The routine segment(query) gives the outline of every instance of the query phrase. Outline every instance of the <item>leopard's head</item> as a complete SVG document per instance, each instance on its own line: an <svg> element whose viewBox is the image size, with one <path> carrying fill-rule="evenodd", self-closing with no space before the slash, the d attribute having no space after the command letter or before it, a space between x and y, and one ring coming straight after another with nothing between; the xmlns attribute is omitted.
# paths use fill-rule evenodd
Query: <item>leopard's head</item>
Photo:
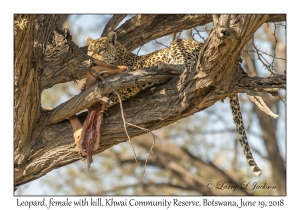
<svg viewBox="0 0 300 210"><path fill-rule="evenodd" d="M110 32L107 37L104 37L97 39L94 40L90 37L87 38L88 47L88 51L87 54L92 57L96 59L105 61L107 63L112 64L116 64L118 59L117 55L116 44L117 41L116 40L117 36L115 32Z"/></svg>

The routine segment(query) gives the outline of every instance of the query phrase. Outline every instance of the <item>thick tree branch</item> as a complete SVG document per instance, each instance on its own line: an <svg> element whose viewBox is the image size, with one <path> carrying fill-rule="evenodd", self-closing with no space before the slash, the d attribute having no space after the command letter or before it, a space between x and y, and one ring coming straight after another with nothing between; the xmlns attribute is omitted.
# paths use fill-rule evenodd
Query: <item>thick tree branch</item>
<svg viewBox="0 0 300 210"><path fill-rule="evenodd" d="M112 17L107 23L101 35L101 37L105 37L107 36L109 32L114 31L115 29L119 24L127 15L125 14L116 14L112 16Z"/></svg>
<svg viewBox="0 0 300 210"><path fill-rule="evenodd" d="M14 75L14 125L15 129L14 134L14 148L17 153L25 143L29 136L30 132L39 116L38 104L33 104L37 109L35 110L33 119L32 120L28 104L28 98L33 97L38 93L38 89L35 87L39 85L39 75L36 69L38 68L36 65L32 66L32 57L34 49L33 46L34 41L34 37L35 15L15 15L14 20L20 22L27 22L22 30L18 29L15 32L14 49L16 52L14 57L15 61L14 70L15 68ZM26 82L29 79L36 82L30 83ZM19 54L17 50L21 50Z"/></svg>
<svg viewBox="0 0 300 210"><path fill-rule="evenodd" d="M41 113L40 104L41 98L40 85L45 48L49 35L51 34L59 20L59 15L15 15L15 20L20 21L24 20L26 23L23 28L17 29L14 37L15 39L15 55L14 60L15 64L14 79L14 134L15 164L20 164L26 160L27 150L29 149L28 144L34 134L34 127L39 119Z"/></svg>
<svg viewBox="0 0 300 210"><path fill-rule="evenodd" d="M61 104L50 112L47 112L46 116L51 124L57 123L81 111L90 107L100 100L105 100L103 96L108 96L114 92L106 85L99 82L80 94L65 102ZM134 86L138 84L142 88L145 84L150 83L154 83L159 84L164 83L174 77L173 75L167 74L157 70L157 67L153 67L146 70L138 70L124 75L118 75L106 79L106 82L110 84L116 91Z"/></svg>
<svg viewBox="0 0 300 210"><path fill-rule="evenodd" d="M202 26L213 21L212 15L208 14L190 15L180 14L172 15L136 15L126 22L116 30L118 36L118 40L129 50L133 50L142 45L150 41L161 37L179 32L183 30L189 29L198 26ZM269 15L265 22L285 21L286 17L285 13L280 15ZM127 38L130 37L130 39Z"/></svg>
<svg viewBox="0 0 300 210"><path fill-rule="evenodd" d="M49 88L56 84L77 80L84 78L87 74L87 70L84 69L89 66L89 63L87 62L89 59L94 60L94 59L86 54L86 47L81 49L72 41L72 37L67 30L63 31L56 29L53 34L53 35L47 44L46 49L43 67L43 73L41 81L41 90Z"/></svg>

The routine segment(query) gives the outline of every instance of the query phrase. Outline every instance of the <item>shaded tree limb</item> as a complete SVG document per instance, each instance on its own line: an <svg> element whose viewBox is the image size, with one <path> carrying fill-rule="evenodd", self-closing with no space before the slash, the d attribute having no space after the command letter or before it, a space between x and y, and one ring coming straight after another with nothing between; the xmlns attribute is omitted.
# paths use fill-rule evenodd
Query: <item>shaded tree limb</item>
<svg viewBox="0 0 300 210"><path fill-rule="evenodd" d="M114 31L116 28L120 23L127 15L125 14L116 14L112 16L112 17L107 23L101 35L101 37L105 37L107 36L109 32Z"/></svg>
<svg viewBox="0 0 300 210"><path fill-rule="evenodd" d="M261 129L263 140L266 146L266 149L268 153L268 160L270 161L272 170L272 176L277 188L280 195L286 195L286 172L285 163L282 157L281 157L278 145L276 138L276 124L272 118L270 117L266 117L264 113L263 112L259 110L259 108L255 106L255 111L259 120L260 126L265 129ZM268 104L270 100L270 96L264 95L267 100L266 101L267 105Z"/></svg>
<svg viewBox="0 0 300 210"><path fill-rule="evenodd" d="M233 185L238 186L240 185L237 181L232 179L229 175L225 174L224 172L211 162L207 163L190 153L187 148L179 148L174 145L170 142L165 143L167 144L162 144L159 142L157 142L154 148L154 155L151 155L151 157L158 156L158 160L151 161L151 163L160 163L154 165L166 168L172 167L169 169L175 170L182 177L188 174L182 174L182 168L177 165L173 165L175 164L171 162L171 166L168 165L170 160L179 164L184 163L189 164L199 169L196 176L202 177L200 174L205 174L205 176L209 177L213 180L222 180ZM146 138L136 138L134 142L141 146L145 149L147 149L151 146L151 142L149 138L144 139ZM241 195L250 195L247 191L237 188L237 193ZM201 193L205 191L199 189L199 191L195 190ZM203 184L202 181L199 183ZM219 194L217 192L213 192L218 194L215 195ZM207 184L207 179L205 183ZM193 187L192 189L196 190ZM189 186L185 181L185 183Z"/></svg>
<svg viewBox="0 0 300 210"><path fill-rule="evenodd" d="M89 63L87 62L89 59L94 60L94 58L88 56L86 52L86 48L83 50L76 45L72 40L72 36L70 35L68 29L63 31L56 29L53 33L49 41L47 42L45 56L43 64L43 73L41 79L41 91L45 89L50 88L56 84L83 79L87 77L87 67L89 67Z"/></svg>
<svg viewBox="0 0 300 210"><path fill-rule="evenodd" d="M20 164L27 161L26 158L26 154L30 149L30 141L36 134L33 130L41 114L40 103L41 99L40 84L42 74L45 49L45 44L49 38L50 35L58 23L60 16L58 15L15 15L14 20L26 20L27 22L23 29L19 29L15 35L14 50L15 50L14 57L14 140L15 164Z"/></svg>
<svg viewBox="0 0 300 210"><path fill-rule="evenodd" d="M257 115L260 124L260 128L265 128L261 130L262 135L261 135L264 142L264 144L268 153L267 157L272 167L272 177L278 188L278 191L280 195L286 195L286 171L285 162L283 158L282 158L280 154L279 147L276 136L277 125L275 121L270 117L266 117L264 113L260 111L258 106L255 106L254 109ZM270 94L262 93L265 99L267 105L271 106L271 98ZM255 74L257 74L256 69L255 67ZM255 63L252 64L255 66ZM278 106L278 104L275 105Z"/></svg>
<svg viewBox="0 0 300 210"><path fill-rule="evenodd" d="M258 118L261 128L261 138L263 139L265 147L267 151L265 158L270 162L272 170L271 174L272 180L276 183L277 189L280 195L286 195L286 171L285 162L281 155L279 151L279 146L277 141L276 132L282 132L278 130L278 124L275 120L270 117L268 117L255 105L253 108ZM264 99L267 105L274 109L274 107L278 107L279 101L271 97L271 95L278 96L278 93L275 87L275 91L265 91L266 93L262 93L260 94ZM246 57L245 58L246 61L248 59L245 66L247 70L251 69L252 75L257 76L257 68L256 63L252 58L254 52L250 52L253 54ZM253 48L252 43L249 43L249 48ZM273 78L268 76L264 82L267 82L268 78ZM266 94L269 93L272 95ZM282 76L276 75L280 77Z"/></svg>
<svg viewBox="0 0 300 210"><path fill-rule="evenodd" d="M45 117L49 119L51 124L57 123L81 111L90 107L100 100L108 101L106 97L103 97L113 93L113 90L110 89L108 85L103 84L102 82L98 82L90 88L58 106L51 111L46 113ZM158 84L160 83L164 83L174 77L173 75L167 74L157 70L158 69L154 67L144 70L140 70L126 74L122 75L115 75L117 76L107 78L106 82L110 84L115 90L119 90L128 88L138 84L142 86L145 84L154 82Z"/></svg>
<svg viewBox="0 0 300 210"><path fill-rule="evenodd" d="M81 93L69 100L61 104L55 108L51 111L45 112L45 116L49 121L49 123L54 124L59 122L77 113L94 105L97 101L102 100L107 101L106 95L112 94L114 92L106 85L99 82L89 89ZM157 67L152 67L145 70L138 70L134 72L131 72L126 75L116 75L116 76L107 78L106 82L110 83L113 88L117 90L125 89L134 85L139 84L143 86L144 84L156 82L157 84L166 82L174 77L174 75L167 74L158 70ZM250 90L254 89L258 92L261 92L265 90L269 90L274 87L279 88L284 88L285 82L285 76L281 75L278 75L268 79L259 77L244 77L243 79L242 88L239 86L234 89L234 93L239 93L245 92L250 89ZM224 91L220 90L216 90L219 92L226 95Z"/></svg>
<svg viewBox="0 0 300 210"><path fill-rule="evenodd" d="M148 15L136 15L129 20L121 26L115 31L118 35L118 39L129 51L133 50L142 45L150 41L161 37L179 32L183 30L189 29L198 26L202 26L213 21L212 15L208 14L184 14L162 15ZM279 15L269 15L265 22L286 21L286 15L284 14ZM131 38L128 41L128 35Z"/></svg>

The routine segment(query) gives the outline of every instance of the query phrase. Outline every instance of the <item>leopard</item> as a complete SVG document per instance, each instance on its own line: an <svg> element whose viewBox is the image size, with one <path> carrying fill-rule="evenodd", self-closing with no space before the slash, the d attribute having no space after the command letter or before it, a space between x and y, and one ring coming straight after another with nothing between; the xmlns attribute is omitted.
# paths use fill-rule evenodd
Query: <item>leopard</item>
<svg viewBox="0 0 300 210"><path fill-rule="evenodd" d="M102 37L94 40L90 37L87 38L88 48L87 54L96 59L101 60L110 64L120 66L126 66L130 72L140 69L144 69L149 67L158 66L159 69L163 68L167 65L173 68L176 67L175 70L181 73L187 68L197 62L200 51L204 44L198 41L182 39L178 38L172 41L170 46L145 55L139 56L127 50L121 43L117 41L117 34L114 32L109 32L107 37ZM254 160L247 138L243 122L238 95L236 94L229 97L230 105L236 130L238 136L238 140L241 145L248 164L256 176L259 176L263 173ZM129 89L119 91L122 100L132 97L143 89L147 88L147 86L143 87L136 85ZM154 84L149 84L150 86Z"/></svg>

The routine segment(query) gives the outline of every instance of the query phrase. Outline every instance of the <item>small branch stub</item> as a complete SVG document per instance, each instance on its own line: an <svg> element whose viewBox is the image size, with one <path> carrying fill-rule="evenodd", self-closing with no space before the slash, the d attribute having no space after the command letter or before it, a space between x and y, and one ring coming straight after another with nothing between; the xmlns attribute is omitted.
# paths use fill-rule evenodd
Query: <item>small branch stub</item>
<svg viewBox="0 0 300 210"><path fill-rule="evenodd" d="M213 15L214 26L216 31L217 36L219 39L223 39L230 36L232 33L231 34L232 29L230 27L230 15L221 15L219 18L218 15Z"/></svg>
<svg viewBox="0 0 300 210"><path fill-rule="evenodd" d="M264 112L268 115L275 119L279 118L279 115L273 113L270 109L265 103L261 97L255 92L251 90L250 90L248 91L247 92L247 93L250 99Z"/></svg>

